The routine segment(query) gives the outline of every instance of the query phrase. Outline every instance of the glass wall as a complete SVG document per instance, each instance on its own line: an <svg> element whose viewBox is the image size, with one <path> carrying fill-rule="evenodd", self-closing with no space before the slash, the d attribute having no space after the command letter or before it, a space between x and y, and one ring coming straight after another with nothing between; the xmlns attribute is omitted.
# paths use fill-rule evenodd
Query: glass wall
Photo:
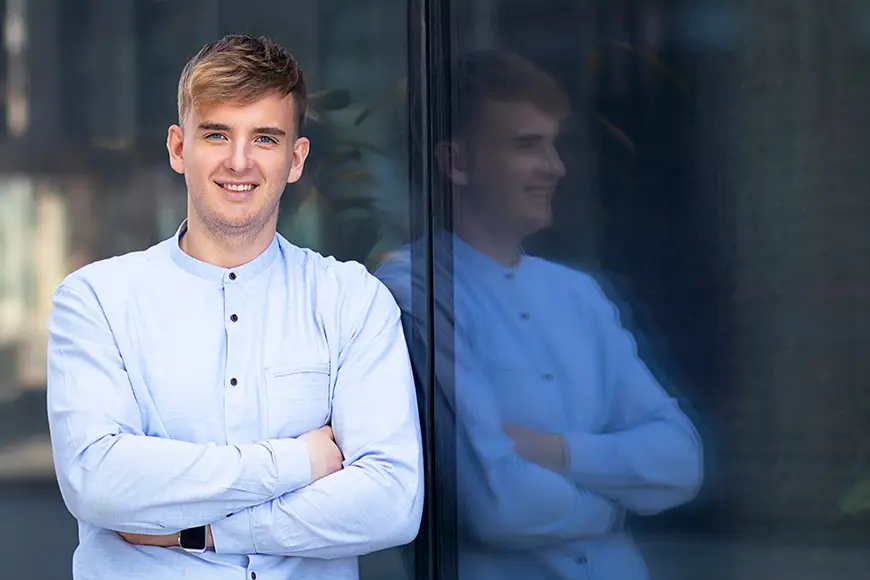
<svg viewBox="0 0 870 580"><path fill-rule="evenodd" d="M428 272L406 267L415 245L397 251L377 270L402 303L408 276L430 301L432 319L407 311L428 333L430 350L414 357L420 366L435 365L431 403L437 483L428 493L437 503L436 559L441 578L865 579L870 574L868 468L870 395L865 387L870 289L866 256L870 242L870 213L862 192L870 180L868 6L856 0L824 4L792 1L483 0L430 2L430 142L432 150L432 236L419 242L432 256Z"/></svg>
<svg viewBox="0 0 870 580"><path fill-rule="evenodd" d="M411 238L408 194L407 7L401 0L382 0L371 6L349 0L287 2L204 0L169 2L153 0L10 0L0 3L4 44L0 54L0 72L5 98L0 99L0 307L0 563L3 577L69 578L76 539L76 524L63 505L54 478L45 414L46 323L54 289L66 274L89 262L148 246L173 235L186 212L184 181L169 169L165 146L167 128L176 120L176 87L183 64L204 44L225 34L242 32L270 36L288 47L302 64L310 93L311 110L305 131L313 144L303 181L288 187L282 204L279 231L294 242L343 259L355 259L372 267L382 254ZM413 560L396 550L362 559L362 578L403 578L412 573Z"/></svg>

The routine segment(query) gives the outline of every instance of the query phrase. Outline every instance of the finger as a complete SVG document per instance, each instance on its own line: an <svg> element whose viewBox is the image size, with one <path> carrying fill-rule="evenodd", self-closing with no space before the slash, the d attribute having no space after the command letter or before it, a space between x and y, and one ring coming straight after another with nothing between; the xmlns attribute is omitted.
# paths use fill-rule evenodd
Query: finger
<svg viewBox="0 0 870 580"><path fill-rule="evenodd" d="M328 425L325 426L320 429L330 438L330 439L334 441L334 433L332 427Z"/></svg>

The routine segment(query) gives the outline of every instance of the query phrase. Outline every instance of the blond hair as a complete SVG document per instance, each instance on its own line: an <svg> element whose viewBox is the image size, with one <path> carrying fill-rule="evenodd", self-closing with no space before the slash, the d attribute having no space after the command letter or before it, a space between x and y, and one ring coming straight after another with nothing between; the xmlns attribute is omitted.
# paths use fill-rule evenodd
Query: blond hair
<svg viewBox="0 0 870 580"><path fill-rule="evenodd" d="M307 93L301 69L291 53L275 42L265 37L256 38L248 35L229 35L217 41L205 45L184 67L178 84L178 108L179 122L183 123L191 110L220 103L249 104L269 95L277 95L282 98L291 95L296 119L296 132L300 130L307 108Z"/></svg>
<svg viewBox="0 0 870 580"><path fill-rule="evenodd" d="M469 131L474 127L481 109L489 101L530 104L560 121L565 119L571 112L570 100L565 91L557 81L529 60L516 54L498 50L484 50L469 54L459 60L454 67L452 81L455 91L454 130L460 135Z"/></svg>

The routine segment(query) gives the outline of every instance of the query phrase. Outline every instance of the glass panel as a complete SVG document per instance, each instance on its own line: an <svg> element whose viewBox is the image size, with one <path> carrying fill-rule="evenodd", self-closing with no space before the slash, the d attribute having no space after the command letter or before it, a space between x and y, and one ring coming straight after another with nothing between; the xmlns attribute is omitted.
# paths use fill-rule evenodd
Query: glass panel
<svg viewBox="0 0 870 580"><path fill-rule="evenodd" d="M0 514L0 556L4 577L69 578L72 552L77 542L75 523L65 508L56 487L45 420L46 323L54 290L66 274L91 261L146 247L172 235L187 211L184 183L168 166L165 145L167 127L176 121L176 87L183 63L205 43L231 32L270 36L291 49L302 65L310 94L311 114L304 132L312 139L312 153L302 180L286 189L278 230L292 241L343 260L354 259L374 269L384 254L412 237L408 180L407 2L388 0L370 6L351 0L276 2L265 0L193 0L182 2L151 0L10 0L0 3L5 43L0 53L0 67L6 99L0 100L0 315ZM410 548L369 555L361 560L361 578L406 578L414 571Z"/></svg>
<svg viewBox="0 0 870 580"><path fill-rule="evenodd" d="M856 0L824 4L808 2L494 0L449 3L448 40L455 65L430 77L432 83L450 83L451 96L431 103L433 115L450 105L454 130L434 152L447 188L432 207L452 207L434 244L434 375L455 423L455 449L437 458L456 494L458 572L462 578L722 578L865 578L870 575L867 428L870 399L864 387L870 297L866 261L870 215L860 193L868 179L870 70L867 4Z"/></svg>

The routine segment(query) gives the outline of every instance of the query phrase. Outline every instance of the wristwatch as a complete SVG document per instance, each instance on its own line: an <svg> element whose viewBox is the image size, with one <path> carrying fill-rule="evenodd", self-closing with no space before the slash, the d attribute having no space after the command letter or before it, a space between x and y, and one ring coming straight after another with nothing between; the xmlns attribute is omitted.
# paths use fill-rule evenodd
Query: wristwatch
<svg viewBox="0 0 870 580"><path fill-rule="evenodd" d="M204 553L207 548L207 535L206 526L200 526L183 530L179 533L178 546L187 552L198 553Z"/></svg>

